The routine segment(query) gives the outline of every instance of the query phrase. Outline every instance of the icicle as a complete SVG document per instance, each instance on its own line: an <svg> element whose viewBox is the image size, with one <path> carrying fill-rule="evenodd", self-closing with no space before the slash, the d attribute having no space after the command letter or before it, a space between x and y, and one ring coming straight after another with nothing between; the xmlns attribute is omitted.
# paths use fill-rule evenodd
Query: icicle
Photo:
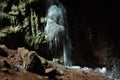
<svg viewBox="0 0 120 80"><path fill-rule="evenodd" d="M69 39L66 35L65 38L63 42L63 53L64 57L63 55L64 59L64 65L67 66L72 66L72 63L70 58L72 49L72 47Z"/></svg>
<svg viewBox="0 0 120 80"><path fill-rule="evenodd" d="M64 19L65 14L64 16L65 8L64 10L63 6L59 5L61 6L51 5L49 9L48 8L48 12L46 18L45 17L46 21L45 32L46 33L45 37L47 41L48 39L49 45L49 49L52 49L52 46L58 47L58 44L59 46L62 42L63 51L64 65L66 66L70 66L71 64L70 58L71 50L71 44L69 39L66 33L65 27L64 22L65 24Z"/></svg>

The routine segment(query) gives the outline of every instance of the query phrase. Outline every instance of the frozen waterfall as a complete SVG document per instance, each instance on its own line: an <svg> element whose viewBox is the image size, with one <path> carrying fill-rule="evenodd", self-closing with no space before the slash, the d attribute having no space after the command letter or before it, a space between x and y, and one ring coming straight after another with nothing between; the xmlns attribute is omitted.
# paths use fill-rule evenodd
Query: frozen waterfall
<svg viewBox="0 0 120 80"><path fill-rule="evenodd" d="M63 50L64 65L69 66L71 65L70 57L71 51L71 43L67 34L66 35L65 22L66 24L65 19L64 21L66 15L64 14L66 13L64 7L62 5L56 6L58 5L51 5L48 10L46 17L45 21L46 19L45 33L46 33L45 38L49 43L49 48L50 50L53 46L57 47L58 45L62 44Z"/></svg>

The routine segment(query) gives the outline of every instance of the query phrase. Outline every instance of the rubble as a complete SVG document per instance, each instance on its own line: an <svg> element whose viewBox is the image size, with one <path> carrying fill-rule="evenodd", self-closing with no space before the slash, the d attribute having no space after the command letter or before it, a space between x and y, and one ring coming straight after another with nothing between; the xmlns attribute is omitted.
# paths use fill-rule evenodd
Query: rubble
<svg viewBox="0 0 120 80"><path fill-rule="evenodd" d="M111 79L104 75L98 72L90 71L89 73L84 71L80 68L70 68L53 62L45 59L46 58L41 57L34 51L30 51L27 49L23 47L19 47L17 50L13 50L9 49L4 45L0 45L0 79L18 80L100 80L111 80ZM8 56L5 56L6 55Z"/></svg>

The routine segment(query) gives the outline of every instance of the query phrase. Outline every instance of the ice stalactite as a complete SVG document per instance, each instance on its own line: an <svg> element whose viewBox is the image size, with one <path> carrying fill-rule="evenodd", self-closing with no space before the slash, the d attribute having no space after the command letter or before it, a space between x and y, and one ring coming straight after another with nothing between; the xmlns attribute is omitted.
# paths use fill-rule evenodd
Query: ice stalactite
<svg viewBox="0 0 120 80"><path fill-rule="evenodd" d="M58 47L61 43L63 48L63 53L64 65L68 66L72 65L69 63L71 63L70 59L71 49L71 43L67 34L66 35L67 30L64 28L66 27L65 24L66 23L64 19L65 17L66 16L64 10L65 12L65 10L62 5L56 6L58 5L51 5L48 10L46 18L46 19L45 34L46 32L45 38L49 43L49 49L52 49L53 46Z"/></svg>

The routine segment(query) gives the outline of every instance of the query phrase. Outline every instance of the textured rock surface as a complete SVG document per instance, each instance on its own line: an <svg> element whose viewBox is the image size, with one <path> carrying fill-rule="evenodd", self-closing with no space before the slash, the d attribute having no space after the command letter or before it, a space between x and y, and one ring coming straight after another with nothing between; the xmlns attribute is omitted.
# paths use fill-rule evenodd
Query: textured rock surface
<svg viewBox="0 0 120 80"><path fill-rule="evenodd" d="M110 79L104 75L99 73L100 72L93 72L95 71L87 72L82 71L84 70L78 69L72 69L61 65L53 62L51 61L49 61L37 55L38 54L34 51L29 51L28 49L22 48L18 48L17 50L13 50L9 49L4 45L0 45L0 79L17 80L100 80L98 79L105 80L112 80Z"/></svg>

